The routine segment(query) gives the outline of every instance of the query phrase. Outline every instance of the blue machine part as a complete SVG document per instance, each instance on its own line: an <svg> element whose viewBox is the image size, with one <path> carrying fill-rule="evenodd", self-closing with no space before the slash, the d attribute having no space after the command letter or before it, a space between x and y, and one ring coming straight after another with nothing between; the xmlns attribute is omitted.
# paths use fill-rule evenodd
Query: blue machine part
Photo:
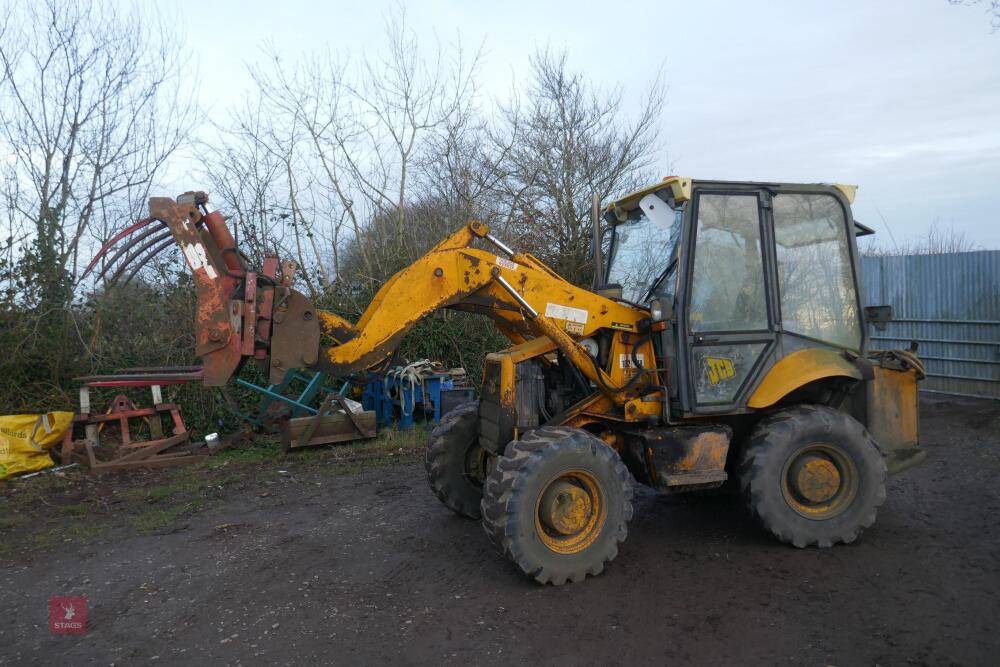
<svg viewBox="0 0 1000 667"><path fill-rule="evenodd" d="M419 372L405 372L411 366L392 369L382 378L366 385L361 402L365 409L375 411L378 426L390 425L398 418L397 426L401 431L413 427L414 415L432 419L433 423L438 423L442 416L442 405L448 401L444 400L449 392L462 394L466 400L472 400L474 393L471 389L456 389L451 375L446 372L433 372L423 369Z"/></svg>

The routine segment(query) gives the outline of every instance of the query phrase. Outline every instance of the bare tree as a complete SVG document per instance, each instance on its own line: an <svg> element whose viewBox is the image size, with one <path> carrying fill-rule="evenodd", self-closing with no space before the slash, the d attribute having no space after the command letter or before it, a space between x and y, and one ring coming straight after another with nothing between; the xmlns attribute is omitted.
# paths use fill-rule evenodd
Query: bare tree
<svg viewBox="0 0 1000 667"><path fill-rule="evenodd" d="M983 249L964 234L953 227L943 228L940 220L934 219L926 235L922 238L890 246L882 244L873 238L866 239L859 249L862 255L869 256L890 256L946 254L975 251Z"/></svg>
<svg viewBox="0 0 1000 667"><path fill-rule="evenodd" d="M376 285L421 254L442 236L473 217L484 220L527 249L538 252L571 280L584 284L591 274L589 209L592 192L605 197L648 182L659 139L658 130L665 88L658 74L643 94L626 99L622 90L598 91L581 73L569 71L566 55L543 51L532 57L533 76L522 96L514 95L492 118L480 108L475 79L480 53L467 57L461 45L425 47L406 26L405 15L400 9L386 21L385 44L380 56L352 60L330 53L288 65L272 47L265 65L250 69L260 97L232 120L231 142L217 157L233 164L233 149L249 164L259 164L265 155L268 168L251 175L230 164L211 170L230 184L218 183L241 217L278 219L287 243L309 273L320 275L318 290L342 282ZM230 175L269 208L249 211L232 188Z"/></svg>
<svg viewBox="0 0 1000 667"><path fill-rule="evenodd" d="M532 79L521 104L507 105L504 110L508 125L517 130L510 156L510 192L524 191L520 220L526 242L546 258L560 274L579 285L588 282L593 270L590 259L591 227L589 220L592 193L604 198L648 183L659 140L659 125L666 89L658 73L644 94L627 98L621 88L603 92L594 88L582 73L570 71L566 54L543 50L532 57Z"/></svg>
<svg viewBox="0 0 1000 667"><path fill-rule="evenodd" d="M185 61L177 38L154 18L119 13L114 5L96 0L70 3L46 0L14 4L0 28L0 65L4 74L0 87L0 145L10 157L3 166L8 195L3 203L15 237L32 261L24 266L41 280L40 289L72 290L79 264L81 243L89 232L98 237L141 213L154 175L187 137L194 120L193 92L179 76Z"/></svg>
<svg viewBox="0 0 1000 667"><path fill-rule="evenodd" d="M1000 0L948 0L950 5L961 6L985 6L985 12L989 15L992 31L997 32L1000 28Z"/></svg>
<svg viewBox="0 0 1000 667"><path fill-rule="evenodd" d="M86 258L88 241L107 237L110 231L140 217L154 176L184 141L196 119L191 85L179 75L186 60L177 37L154 17L140 16L137 10L122 14L113 3L97 0L74 2L26 0L12 4L0 20L0 152L5 158L0 165L4 187L2 222L7 228L7 262L0 280L22 305L32 307L39 318L64 310L74 296L81 259ZM59 346L58 336L69 335L64 321L54 314L36 333L47 331L57 337L48 344Z"/></svg>
<svg viewBox="0 0 1000 667"><path fill-rule="evenodd" d="M473 113L474 75L479 55L467 58L460 44L446 47L435 41L428 50L406 26L405 12L400 8L387 18L382 55L351 61L341 54L329 53L288 65L271 46L265 65L250 68L260 99L234 117L226 148L216 152L210 171L221 181L240 168L232 166L232 153L256 159L264 155L283 166L281 179L269 168L242 185L279 214L285 240L304 265L305 275L317 274L320 284L309 286L315 293L339 280L380 281L399 267L400 258L412 257L411 248L425 248L426 231L406 221L411 201L420 188L420 173L427 146L462 124ZM231 187L218 182L216 191L226 191L226 199L240 199ZM238 211L243 219L250 211Z"/></svg>
<svg viewBox="0 0 1000 667"><path fill-rule="evenodd" d="M216 137L201 149L211 167L204 174L214 199L233 216L233 230L240 247L259 267L265 254L277 251L284 257L290 252L285 244L284 220L288 218L287 199L278 195L283 183L284 165L264 139L268 122L260 100L253 100L233 114L231 128L220 128L222 140Z"/></svg>
<svg viewBox="0 0 1000 667"><path fill-rule="evenodd" d="M350 94L347 110L354 122L346 127L347 131L331 138L342 150L343 168L349 174L354 187L367 201L371 213L392 218L396 222L383 243L405 254L405 248L420 232L405 224L408 196L414 178L413 169L423 142L461 123L472 107L475 96L474 77L480 56L478 52L468 61L460 43L447 50L437 41L429 55L421 47L415 33L407 29L405 13L400 11L388 17L386 25L387 53L383 58L367 58L360 68L360 76L345 82L345 88ZM373 257L371 269L384 273L380 258Z"/></svg>

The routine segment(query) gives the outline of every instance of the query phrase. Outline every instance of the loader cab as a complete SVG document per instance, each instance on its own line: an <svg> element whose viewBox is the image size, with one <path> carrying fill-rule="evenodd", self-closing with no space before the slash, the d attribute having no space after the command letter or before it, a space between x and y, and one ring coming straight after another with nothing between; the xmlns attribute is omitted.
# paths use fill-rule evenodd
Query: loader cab
<svg viewBox="0 0 1000 667"><path fill-rule="evenodd" d="M864 356L867 344L858 287L858 259L849 197L854 191L846 186L700 181L675 177L610 204L604 217L612 229L606 270L607 282L621 284L622 299L650 309L653 319L667 323L658 343L658 367L666 368L670 396L668 418L742 413L769 406L795 388L793 384L814 375L817 380L828 376L861 378L852 361Z"/></svg>

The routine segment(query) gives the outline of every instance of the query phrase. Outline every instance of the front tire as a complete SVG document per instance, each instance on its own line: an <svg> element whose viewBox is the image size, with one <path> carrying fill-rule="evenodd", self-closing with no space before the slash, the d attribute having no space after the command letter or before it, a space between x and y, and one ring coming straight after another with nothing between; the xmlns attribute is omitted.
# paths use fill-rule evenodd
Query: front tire
<svg viewBox="0 0 1000 667"><path fill-rule="evenodd" d="M432 431L425 453L425 468L429 484L433 492L445 506L460 515L475 519L480 518L480 503L486 472L490 459L478 444L478 402L471 402L456 407L443 416L439 425Z"/></svg>
<svg viewBox="0 0 1000 667"><path fill-rule="evenodd" d="M627 523L632 517L632 478L616 452L602 440L582 430L563 426L538 428L525 434L521 440L511 442L487 477L481 507L484 530L496 547L524 573L538 582L560 585L568 581L577 582L603 571L605 564L616 557L619 544L627 537Z"/></svg>
<svg viewBox="0 0 1000 667"><path fill-rule="evenodd" d="M877 509L885 500L886 463L871 436L860 423L848 415L824 406L801 405L778 412L761 422L753 431L749 445L743 454L740 472L741 491L750 510L764 528L781 541L802 548L809 546L829 547L838 543L851 543L876 520Z"/></svg>

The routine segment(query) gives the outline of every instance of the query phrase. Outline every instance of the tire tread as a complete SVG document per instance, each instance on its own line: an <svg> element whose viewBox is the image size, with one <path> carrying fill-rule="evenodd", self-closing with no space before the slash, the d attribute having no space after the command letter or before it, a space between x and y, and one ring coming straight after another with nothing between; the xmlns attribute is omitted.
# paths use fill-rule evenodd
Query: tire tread
<svg viewBox="0 0 1000 667"><path fill-rule="evenodd" d="M581 581L588 575L596 575L602 572L606 564L618 554L617 545L627 537L627 522L632 516L633 481L629 472L617 453L602 441L582 430L564 426L553 426L535 429L524 434L521 439L508 444L503 455L487 477L481 504L482 526L491 543L524 573L540 583L564 584L567 580ZM586 443L593 456L603 460L611 469L624 499L622 520L609 547L586 566L570 572L531 561L519 542L516 529L518 502L517 492L542 462L556 455L557 448L568 443Z"/></svg>
<svg viewBox="0 0 1000 667"><path fill-rule="evenodd" d="M766 418L756 426L743 453L739 469L740 492L750 512L759 523L780 541L802 548L813 546L826 548L838 543L850 543L855 541L863 530L874 524L878 509L886 499L885 483L887 472L885 460L873 438L861 424L846 414L825 406L804 404L782 410ZM795 438L798 431L817 423L831 435L837 428L846 428L861 446L863 452L872 452L872 466L875 472L877 489L871 504L853 524L843 524L831 535L806 535L796 531L794 526L788 519L790 515L774 502L766 486L772 482L770 460L783 444Z"/></svg>

